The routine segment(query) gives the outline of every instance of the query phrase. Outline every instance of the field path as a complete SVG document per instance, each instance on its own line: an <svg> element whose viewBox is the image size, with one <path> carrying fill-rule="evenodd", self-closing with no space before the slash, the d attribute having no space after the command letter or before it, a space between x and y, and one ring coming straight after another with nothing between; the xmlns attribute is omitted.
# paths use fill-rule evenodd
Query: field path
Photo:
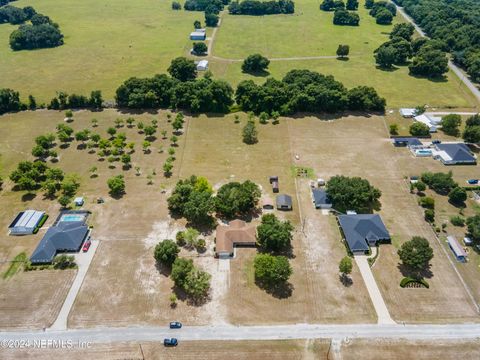
<svg viewBox="0 0 480 360"><path fill-rule="evenodd" d="M472 83L465 73L450 60L448 62L449 69L450 68L468 88L473 94L480 103L480 91L473 82ZM404 10L403 8L392 2L396 7L399 12L407 21L413 25L418 33L423 37L429 37L425 33Z"/></svg>

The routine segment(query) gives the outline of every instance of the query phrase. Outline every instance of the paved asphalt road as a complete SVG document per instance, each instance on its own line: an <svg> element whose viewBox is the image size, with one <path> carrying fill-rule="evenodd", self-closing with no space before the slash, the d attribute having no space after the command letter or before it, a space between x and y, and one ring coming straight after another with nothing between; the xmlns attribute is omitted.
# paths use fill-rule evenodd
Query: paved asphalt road
<svg viewBox="0 0 480 360"><path fill-rule="evenodd" d="M449 60L448 65L449 67L471 91L478 101L480 101L480 91L468 78L453 62ZM413 20L410 16L406 14L403 8L398 6L392 2L396 7L399 13L409 22L413 25L418 33L423 37L429 37L425 33Z"/></svg>
<svg viewBox="0 0 480 360"><path fill-rule="evenodd" d="M45 332L41 331L0 332L0 342L2 346L8 341L23 341L27 342L38 341L86 341L94 343L105 343L127 341L160 341L167 337L175 337L181 340L268 340L325 338L344 339L364 338L368 339L379 338L387 339L388 338L418 340L459 339L471 339L480 338L480 324L418 325L384 324L317 325L312 324L294 324L290 325L258 326L235 326L229 325L207 326L186 326L181 329L173 330L166 327L149 327L101 328L49 331Z"/></svg>

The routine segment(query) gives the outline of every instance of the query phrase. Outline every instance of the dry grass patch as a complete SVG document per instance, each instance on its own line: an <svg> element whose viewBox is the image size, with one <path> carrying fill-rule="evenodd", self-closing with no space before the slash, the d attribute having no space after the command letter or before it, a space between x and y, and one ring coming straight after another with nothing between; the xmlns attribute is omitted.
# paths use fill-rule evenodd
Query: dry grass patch
<svg viewBox="0 0 480 360"><path fill-rule="evenodd" d="M402 359L429 359L433 360L440 359L477 359L480 352L480 346L477 341L412 341L400 340L396 341L388 340L352 340L348 345L342 344L341 354L343 360L362 360L366 359L370 360L377 359L387 360Z"/></svg>
<svg viewBox="0 0 480 360"><path fill-rule="evenodd" d="M77 271L72 270L42 270L44 271L22 272L7 280L0 280L0 302L2 305L0 308L0 328L5 329L28 328L38 328L49 327L54 321L64 301L74 277Z"/></svg>
<svg viewBox="0 0 480 360"><path fill-rule="evenodd" d="M367 179L382 191L381 204L382 202L381 216L394 239L394 245L381 245L380 256L374 268L374 274L393 318L402 321L428 322L455 321L462 319L474 320L476 314L468 297L458 278L433 235L429 226L423 219L423 214L409 194L409 189L402 177L409 175L416 175L424 171L446 171L451 169L459 176L468 172L474 172L476 167L455 167L447 168L432 159L419 159L411 156L409 150L394 148L388 139L384 121L381 117L364 118L352 116L328 122L313 118L291 120L290 126L294 151L298 153L302 164L318 170L320 177L328 178L334 175L360 176ZM430 289L401 289L399 285L402 275L398 268L397 246L415 235L425 236L429 240L435 255L432 264L433 277L429 278ZM406 306L406 304L415 304L415 306Z"/></svg>

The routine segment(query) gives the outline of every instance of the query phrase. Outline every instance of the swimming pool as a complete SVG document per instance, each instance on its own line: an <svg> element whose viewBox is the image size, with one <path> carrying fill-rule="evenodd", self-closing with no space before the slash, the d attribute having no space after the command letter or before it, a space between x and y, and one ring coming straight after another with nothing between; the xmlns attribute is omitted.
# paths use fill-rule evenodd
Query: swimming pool
<svg viewBox="0 0 480 360"><path fill-rule="evenodd" d="M84 221L85 219L85 214L65 214L60 218L60 222L75 222Z"/></svg>
<svg viewBox="0 0 480 360"><path fill-rule="evenodd" d="M420 150L415 150L415 155L418 156L430 156L432 155L432 151L428 149L418 149Z"/></svg>

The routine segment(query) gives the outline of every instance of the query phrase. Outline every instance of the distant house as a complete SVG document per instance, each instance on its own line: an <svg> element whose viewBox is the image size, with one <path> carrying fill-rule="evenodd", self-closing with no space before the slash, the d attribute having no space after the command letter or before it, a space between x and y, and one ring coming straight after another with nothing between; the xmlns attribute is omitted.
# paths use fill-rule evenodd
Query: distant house
<svg viewBox="0 0 480 360"><path fill-rule="evenodd" d="M238 219L229 222L228 226L220 225L216 227L215 250L216 256L223 258L233 256L234 251L234 247L241 246L256 246L256 229L254 225L249 225L244 221Z"/></svg>
<svg viewBox="0 0 480 360"><path fill-rule="evenodd" d="M285 194L281 194L276 197L276 206L278 210L292 210L292 200L291 196Z"/></svg>
<svg viewBox="0 0 480 360"><path fill-rule="evenodd" d="M190 33L190 40L198 40L202 41L206 40L206 33L205 29L196 29L196 30Z"/></svg>
<svg viewBox="0 0 480 360"><path fill-rule="evenodd" d="M397 137L399 138L394 138L393 141L394 146L398 147L402 147L419 146L423 145L421 141L417 138L411 137Z"/></svg>
<svg viewBox="0 0 480 360"><path fill-rule="evenodd" d="M206 60L200 60L197 65L197 71L204 71L208 70L208 61Z"/></svg>
<svg viewBox="0 0 480 360"><path fill-rule="evenodd" d="M338 216L338 220L346 241L351 252L354 253L367 253L370 247L382 242L390 242L390 236L381 218L378 214L351 214L349 215L342 215Z"/></svg>
<svg viewBox="0 0 480 360"><path fill-rule="evenodd" d="M463 143L443 143L439 144L435 144L435 148L432 152L433 158L439 160L445 165L460 165L462 164L473 165L477 163L476 157L472 153L468 147L468 146Z"/></svg>
<svg viewBox="0 0 480 360"><path fill-rule="evenodd" d="M437 132L437 130L440 126L441 120L443 120L439 117L435 117L424 114L420 114L422 115L415 116L414 119L415 121L420 122L428 126L430 134L431 133Z"/></svg>
<svg viewBox="0 0 480 360"><path fill-rule="evenodd" d="M399 111L402 117L407 118L413 118L416 114L416 109L412 108L401 108Z"/></svg>
<svg viewBox="0 0 480 360"><path fill-rule="evenodd" d="M449 246L455 256L457 261L462 262L466 262L467 260L467 254L454 236L448 236L447 239Z"/></svg>
<svg viewBox="0 0 480 360"><path fill-rule="evenodd" d="M45 214L45 212L41 211L27 210L19 213L11 224L9 225L10 235L24 235L33 234L33 233L41 221Z"/></svg>
<svg viewBox="0 0 480 360"><path fill-rule="evenodd" d="M325 190L323 189L314 188L313 190L312 188L312 197L314 205L316 209L329 209L332 207L332 203Z"/></svg>

